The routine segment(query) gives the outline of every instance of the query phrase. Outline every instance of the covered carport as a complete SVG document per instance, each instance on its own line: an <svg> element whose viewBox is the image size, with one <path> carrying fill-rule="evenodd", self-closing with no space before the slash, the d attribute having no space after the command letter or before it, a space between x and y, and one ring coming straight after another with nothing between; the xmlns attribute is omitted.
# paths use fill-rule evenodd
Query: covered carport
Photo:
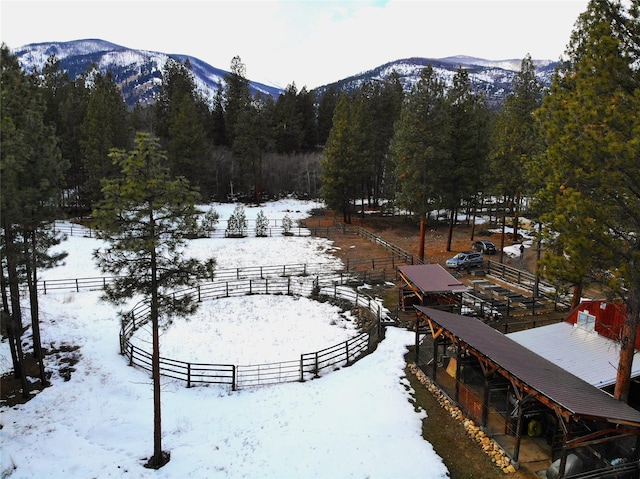
<svg viewBox="0 0 640 479"><path fill-rule="evenodd" d="M594 475L574 477L638 477L638 450L640 434L640 412L530 350L491 327L476 319L432 308L416 305L417 314L415 348L416 364L438 385L455 380L448 393L467 415L488 430L490 412L501 404L507 404L500 416L504 421L504 429L515 438L511 451L506 451L517 464L523 436L527 435L525 419L544 414L554 416L554 429L550 435L556 439L558 477L570 477L567 465L577 458L589 472L596 471ZM456 358L445 370L443 362L445 357ZM474 382L471 374L475 372L480 379Z"/></svg>
<svg viewBox="0 0 640 479"><path fill-rule="evenodd" d="M399 294L399 303L401 311L407 311L415 305L426 306L447 310L451 312L460 312L462 294L470 289L438 264L403 265L398 268L398 276L400 281Z"/></svg>

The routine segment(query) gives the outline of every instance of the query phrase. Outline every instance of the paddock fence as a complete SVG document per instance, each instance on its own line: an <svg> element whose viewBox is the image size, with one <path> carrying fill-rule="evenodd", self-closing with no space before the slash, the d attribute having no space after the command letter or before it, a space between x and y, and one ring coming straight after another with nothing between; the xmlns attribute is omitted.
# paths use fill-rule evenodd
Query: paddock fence
<svg viewBox="0 0 640 479"><path fill-rule="evenodd" d="M216 269L211 280L219 282L231 281L235 280L281 278L305 276L329 277L340 284L355 284L365 282L382 282L395 279L397 265L401 264L395 256L374 259L358 260L348 260L343 270L331 271L326 270L333 268L332 264L324 263L295 264L266 266L255 266L221 269ZM56 279L42 280L38 281L38 291L44 294L55 291L62 291L77 292L103 289L118 277L88 277L86 278Z"/></svg>
<svg viewBox="0 0 640 479"><path fill-rule="evenodd" d="M233 390L248 387L307 380L319 377L328 372L348 366L375 350L378 344L384 337L383 317L387 316L380 302L358 291L322 278L288 278L238 280L221 283L203 283L197 287L174 293L177 299L186 296L202 301L256 294L276 294L305 296L320 300L324 299L346 301L365 315L367 327L365 331L348 340L315 352L302 353L299 357L288 361L250 365L192 363L170 358L160 357L160 375L185 382L187 387L209 384L227 384ZM120 353L127 357L129 364L151 372L151 353L135 344L135 332L150 321L150 309L148 304L141 302L122 318L120 337Z"/></svg>
<svg viewBox="0 0 640 479"><path fill-rule="evenodd" d="M322 237L330 237L337 234L344 234L345 230L341 227L336 225L327 226L319 225L315 226L309 225L300 219L297 226L293 226L285 230L282 224L282 220L274 219L268 219L268 225L264 229L262 236L267 237L277 237L288 236L307 237L311 236ZM71 236L92 238L96 238L96 229L88 222L85 224L75 223L71 221L56 221L53 225L53 230ZM207 231L205 236L199 238L238 238L227 234L227 220L220 220L217 226L214 230ZM255 220L251 219L248 223L247 227L239 238L246 237L257 237Z"/></svg>
<svg viewBox="0 0 640 479"><path fill-rule="evenodd" d="M369 232L365 229L357 226L356 233L359 235L383 247L394 254L394 257L400 258L404 264L410 264L410 265L423 263L418 258L406 251L388 242L382 238Z"/></svg>

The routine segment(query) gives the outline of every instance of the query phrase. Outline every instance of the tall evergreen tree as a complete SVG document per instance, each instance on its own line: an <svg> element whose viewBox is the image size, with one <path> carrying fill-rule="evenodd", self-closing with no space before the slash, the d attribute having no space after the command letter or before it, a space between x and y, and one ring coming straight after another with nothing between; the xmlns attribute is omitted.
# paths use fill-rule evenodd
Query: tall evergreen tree
<svg viewBox="0 0 640 479"><path fill-rule="evenodd" d="M249 81L246 77L246 68L239 56L237 56L232 59L230 70L230 74L225 76L224 80L226 85L224 103L224 120L226 139L226 145L231 147L234 143L237 132L237 124L241 115L251 108L251 93L249 87Z"/></svg>
<svg viewBox="0 0 640 479"><path fill-rule="evenodd" d="M211 123L211 117L205 100L197 90L195 79L188 60L184 63L170 58L163 67L163 80L158 101L156 107L156 120L158 133L163 147L167 151L169 168L173 176L184 176L192 186L200 188L202 193L208 197L210 193L207 189L208 183L203 172L207 168L210 158L211 140L212 134L208 135L207 130Z"/></svg>
<svg viewBox="0 0 640 479"><path fill-rule="evenodd" d="M507 213L513 217L513 239L517 240L518 221L521 199L524 193L529 193L527 167L540 152L542 147L535 117L535 113L542 104L543 89L535 74L535 68L530 56L528 54L522 61L520 70L515 78L513 92L506 99L497 116L492 135L491 169L493 173L493 182L495 194L503 198L502 218L504 230ZM503 251L505 239L503 233L501 251Z"/></svg>
<svg viewBox="0 0 640 479"><path fill-rule="evenodd" d="M135 149L129 152L113 149L110 157L121 172L121 176L103 181L104 199L94 211L98 238L109 242L110 246L96 250L94 256L98 265L103 272L117 278L105 286L104 299L115 304L122 304L127 300L140 295L149 304L153 337L152 370L154 398L154 451L146 466L157 470L169 461L170 455L162 450L159 348L159 325L161 320L168 321L170 317L190 315L198 306L197 299L187 295L178 297L173 294L176 289L194 286L199 278L212 276L214 264L213 259L204 263L182 257L185 238L194 234L195 201L199 197L182 176L171 181L168 169L162 166L166 159L165 153L160 150L158 141L145 134L137 134Z"/></svg>
<svg viewBox="0 0 640 479"><path fill-rule="evenodd" d="M225 123L224 100L224 90L220 81L217 88L216 94L213 100L211 130L211 135L214 146L222 146L226 144L225 131L226 130Z"/></svg>
<svg viewBox="0 0 640 479"><path fill-rule="evenodd" d="M457 211L463 202L472 202L477 191L477 173L485 163L487 150L487 141L486 118L488 109L483 96L474 93L467 70L459 68L453 78L453 86L447 93L447 114L450 124L448 145L449 153L434 171L435 175L439 180L440 190L438 195L439 201L439 206L449 211L449 230L446 250L450 252L453 233L453 227L457 217Z"/></svg>
<svg viewBox="0 0 640 479"><path fill-rule="evenodd" d="M81 127L81 146L85 167L87 172L86 195L90 203L97 201L102 198L101 183L103 179L113 177L117 172L109 158L109 153L112 148L121 148L126 149L131 145L132 137L132 130L130 126L130 119L127 107L121 94L114 82L111 73L104 75L98 72L94 72L86 114Z"/></svg>
<svg viewBox="0 0 640 479"><path fill-rule="evenodd" d="M83 74L74 82L69 78L68 74L61 69L60 62L55 56L51 56L47 61L40 75L40 86L46 106L45 121L55 129L59 142L62 158L70 164L65 173L65 187L67 191L65 202L68 206L73 207L73 213L80 217L83 211L82 199L81 195L84 190L87 179L80 141L81 141L81 130L80 126L85 118L89 99L89 91L85 86Z"/></svg>
<svg viewBox="0 0 640 479"><path fill-rule="evenodd" d="M435 201L440 190L439 180L436 174L440 164L447 163L450 152L449 143L450 123L446 106L445 84L437 76L431 65L422 70L420 79L407 95L403 103L400 118L396 125L390 149L395 166L398 191L397 196L398 206L412 212L420 223L420 234L419 257L424 260L426 221L427 215L435 206Z"/></svg>
<svg viewBox="0 0 640 479"><path fill-rule="evenodd" d="M393 71L389 77L383 82L380 92L375 103L375 108L373 113L375 120L374 130L373 163L372 195L374 204L378 205L381 198L392 199L395 195L395 171L390 152L390 146L394 133L394 127L400 117L404 96L404 90L397 72Z"/></svg>
<svg viewBox="0 0 640 479"><path fill-rule="evenodd" d="M543 257L540 265L544 274L559 281L600 285L612 299L616 299L626 305L626 317L620 340L621 351L614 397L627 401L630 382L630 371L640 317L640 192L637 185L640 174L640 60L638 54L638 2L634 0L628 10L618 1L592 0L576 23L566 55L566 59L553 81L550 94L545 97L540 114L547 149L536 167L538 182L537 200L550 248Z"/></svg>
<svg viewBox="0 0 640 479"><path fill-rule="evenodd" d="M303 133L300 147L303 152L311 152L317 150L318 140L318 131L316 109L316 97L314 91L308 91L304 86L299 92L297 98L297 110L300 115Z"/></svg>
<svg viewBox="0 0 640 479"><path fill-rule="evenodd" d="M299 152L304 138L304 127L302 121L302 115L298 108L298 92L294 83L287 86L283 94L278 97L275 107L275 123L274 138L276 151L280 153L290 153Z"/></svg>
<svg viewBox="0 0 640 479"><path fill-rule="evenodd" d="M15 373L22 381L23 396L29 395L24 368L22 310L19 286L26 283L28 288L33 344L33 355L38 362L41 386L45 386L44 354L41 346L37 289L37 272L43 268L50 267L63 258L65 254L51 255L48 251L50 246L58 244L61 238L54 233L50 227L55 217L59 201L65 163L61 158L55 131L46 121L46 106L36 77L26 77L16 59L4 45L0 48L2 103L0 166L0 214L2 225L2 288L3 306L2 317L7 327Z"/></svg>
<svg viewBox="0 0 640 479"><path fill-rule="evenodd" d="M321 161L322 171L322 194L325 201L330 208L342 212L344 223L351 223L352 204L357 196L361 178L359 160L357 148L358 144L354 126L354 114L351 103L346 95L342 95L335 110L332 129L324 149L324 157Z"/></svg>
<svg viewBox="0 0 640 479"><path fill-rule="evenodd" d="M363 176L361 195L371 204L378 205L385 182L389 183L388 190L393 183L393 167L390 161L389 146L394 130L395 123L399 118L402 106L403 90L397 74L393 72L389 79L365 84L354 93L354 102L357 106L354 122L354 129L359 139L358 151L360 155L361 169Z"/></svg>
<svg viewBox="0 0 640 479"><path fill-rule="evenodd" d="M206 167L210 149L203 123L197 111L196 104L189 95L184 95L181 100L175 99L169 124L169 138L167 146L168 159L171 171L174 176L183 176L195 187L199 188L204 195L209 196L209 192L205 191L206 181Z"/></svg>
<svg viewBox="0 0 640 479"><path fill-rule="evenodd" d="M333 125L333 118L336 107L340 98L340 95L335 87L331 86L323 93L319 99L318 112L317 114L318 132L317 144L321 146L325 145Z"/></svg>

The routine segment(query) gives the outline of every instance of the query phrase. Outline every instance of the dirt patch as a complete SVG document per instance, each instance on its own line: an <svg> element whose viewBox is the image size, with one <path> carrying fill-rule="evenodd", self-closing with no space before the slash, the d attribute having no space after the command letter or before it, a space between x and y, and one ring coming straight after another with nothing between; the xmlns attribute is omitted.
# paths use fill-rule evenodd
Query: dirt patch
<svg viewBox="0 0 640 479"><path fill-rule="evenodd" d="M27 381L30 391L25 396L22 392L22 381L16 377L13 371L5 374L0 377L0 404L11 407L20 404L24 404L32 398L35 393L47 386L52 376L51 365L55 366L56 373L66 381L69 381L73 372L75 372L75 365L80 360L79 347L65 344L57 346L52 345L47 349L43 348L45 369L45 374L46 384L42 384L39 377L39 369L38 362L31 352L26 353L24 359L24 364Z"/></svg>

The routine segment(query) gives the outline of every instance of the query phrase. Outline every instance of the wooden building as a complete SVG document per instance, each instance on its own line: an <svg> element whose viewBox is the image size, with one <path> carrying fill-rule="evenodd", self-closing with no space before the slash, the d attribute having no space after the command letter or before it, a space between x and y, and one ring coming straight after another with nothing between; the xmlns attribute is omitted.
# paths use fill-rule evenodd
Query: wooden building
<svg viewBox="0 0 640 479"><path fill-rule="evenodd" d="M536 440L548 446L549 459L557 469L557 478L573 477L576 470L593 474L587 477L637 478L640 471L639 453L640 439L640 412L623 402L615 400L612 396L477 319L423 306L416 305L417 316L415 345L416 363L464 412L494 438L511 439L505 449L515 463L519 462L523 440Z"/></svg>

